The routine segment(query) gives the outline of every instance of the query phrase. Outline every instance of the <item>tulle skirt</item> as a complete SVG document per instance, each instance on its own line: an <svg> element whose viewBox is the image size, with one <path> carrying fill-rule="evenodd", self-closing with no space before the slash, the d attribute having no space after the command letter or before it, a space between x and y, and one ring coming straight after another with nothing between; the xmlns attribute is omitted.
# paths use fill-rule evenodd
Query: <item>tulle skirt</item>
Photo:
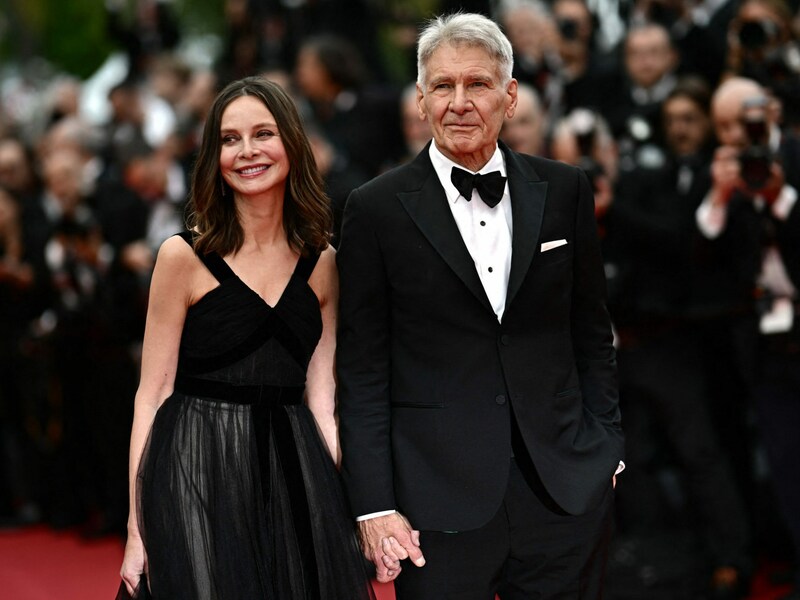
<svg viewBox="0 0 800 600"><path fill-rule="evenodd" d="M159 409L143 454L137 485L140 527L148 558L150 590L155 600L373 600L369 568L358 547L353 520L348 511L338 473L323 444L312 414L304 404L235 404L174 393ZM127 596L122 586L120 598Z"/></svg>

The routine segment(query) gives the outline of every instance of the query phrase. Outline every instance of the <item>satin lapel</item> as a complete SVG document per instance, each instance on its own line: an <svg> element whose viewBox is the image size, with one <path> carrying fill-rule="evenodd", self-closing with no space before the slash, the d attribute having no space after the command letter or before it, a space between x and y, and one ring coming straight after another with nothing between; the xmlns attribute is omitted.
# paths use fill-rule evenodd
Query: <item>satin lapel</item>
<svg viewBox="0 0 800 600"><path fill-rule="evenodd" d="M418 190L398 193L398 198L411 218L436 251L448 265L487 309L493 311L477 273L474 262L465 245L450 210L442 186L430 165L423 177L422 187Z"/></svg>
<svg viewBox="0 0 800 600"><path fill-rule="evenodd" d="M541 180L530 165L519 158L505 147L501 146L505 153L512 209L513 228L512 245L512 257L506 301L506 310L510 306L525 278L536 250L545 207L548 183Z"/></svg>

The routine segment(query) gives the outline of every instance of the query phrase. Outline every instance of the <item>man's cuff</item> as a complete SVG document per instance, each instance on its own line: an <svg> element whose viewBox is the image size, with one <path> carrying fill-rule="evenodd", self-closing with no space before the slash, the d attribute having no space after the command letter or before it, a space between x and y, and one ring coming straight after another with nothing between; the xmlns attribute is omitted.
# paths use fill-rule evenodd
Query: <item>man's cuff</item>
<svg viewBox="0 0 800 600"><path fill-rule="evenodd" d="M371 519L396 513L396 510L392 509L393 510L388 510L371 513L357 517L355 521L359 522Z"/></svg>
<svg viewBox="0 0 800 600"><path fill-rule="evenodd" d="M614 475L616 476L617 475L621 473L625 468L625 463L622 461L620 461Z"/></svg>
<svg viewBox="0 0 800 600"><path fill-rule="evenodd" d="M798 193L792 186L785 184L782 188L771 208L773 215L778 219L782 221L786 221L793 208L797 201Z"/></svg>
<svg viewBox="0 0 800 600"><path fill-rule="evenodd" d="M711 194L709 193L705 198L696 211L696 223L701 233L708 239L716 239L722 232L726 223L727 211L727 207L723 205L715 204L711 201Z"/></svg>

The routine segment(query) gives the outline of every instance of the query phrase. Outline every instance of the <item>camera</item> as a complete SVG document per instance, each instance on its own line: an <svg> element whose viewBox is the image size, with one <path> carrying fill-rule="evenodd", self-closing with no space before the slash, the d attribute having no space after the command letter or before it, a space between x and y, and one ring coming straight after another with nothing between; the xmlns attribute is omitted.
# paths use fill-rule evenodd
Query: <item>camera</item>
<svg viewBox="0 0 800 600"><path fill-rule="evenodd" d="M586 174L594 190L597 179L605 174L603 166L597 161L593 157L597 135L597 117L591 110L578 108L572 111L568 118L569 126L576 140L579 156L577 164Z"/></svg>
<svg viewBox="0 0 800 600"><path fill-rule="evenodd" d="M764 48L778 38L778 26L771 20L765 19L757 21L747 21L743 22L738 32L739 41L742 47L751 51L759 50Z"/></svg>
<svg viewBox="0 0 800 600"><path fill-rule="evenodd" d="M774 158L773 153L769 146L769 127L766 117L766 98L759 97L744 101L743 107L742 123L748 137L748 146L739 154L740 174L747 187L752 190L759 190L763 188L769 179Z"/></svg>
<svg viewBox="0 0 800 600"><path fill-rule="evenodd" d="M578 24L577 20L565 18L557 21L558 28L561 35L565 40L574 40L578 39Z"/></svg>

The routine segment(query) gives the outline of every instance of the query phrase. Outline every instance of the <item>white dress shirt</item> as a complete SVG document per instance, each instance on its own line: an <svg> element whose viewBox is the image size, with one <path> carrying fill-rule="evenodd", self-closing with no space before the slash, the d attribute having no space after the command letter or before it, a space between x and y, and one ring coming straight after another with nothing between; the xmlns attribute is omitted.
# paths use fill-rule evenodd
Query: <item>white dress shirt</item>
<svg viewBox="0 0 800 600"><path fill-rule="evenodd" d="M429 149L430 158L445 192L448 203L462 238L473 260L482 285L497 317L500 322L504 312L511 262L512 238L512 214L508 183L506 182L502 199L494 208L490 207L481 200L477 190L473 190L470 202L464 199L451 181L451 167L464 168L442 154L433 141ZM506 169L502 152L498 146L487 164L477 172L481 174L498 171L506 177Z"/></svg>

